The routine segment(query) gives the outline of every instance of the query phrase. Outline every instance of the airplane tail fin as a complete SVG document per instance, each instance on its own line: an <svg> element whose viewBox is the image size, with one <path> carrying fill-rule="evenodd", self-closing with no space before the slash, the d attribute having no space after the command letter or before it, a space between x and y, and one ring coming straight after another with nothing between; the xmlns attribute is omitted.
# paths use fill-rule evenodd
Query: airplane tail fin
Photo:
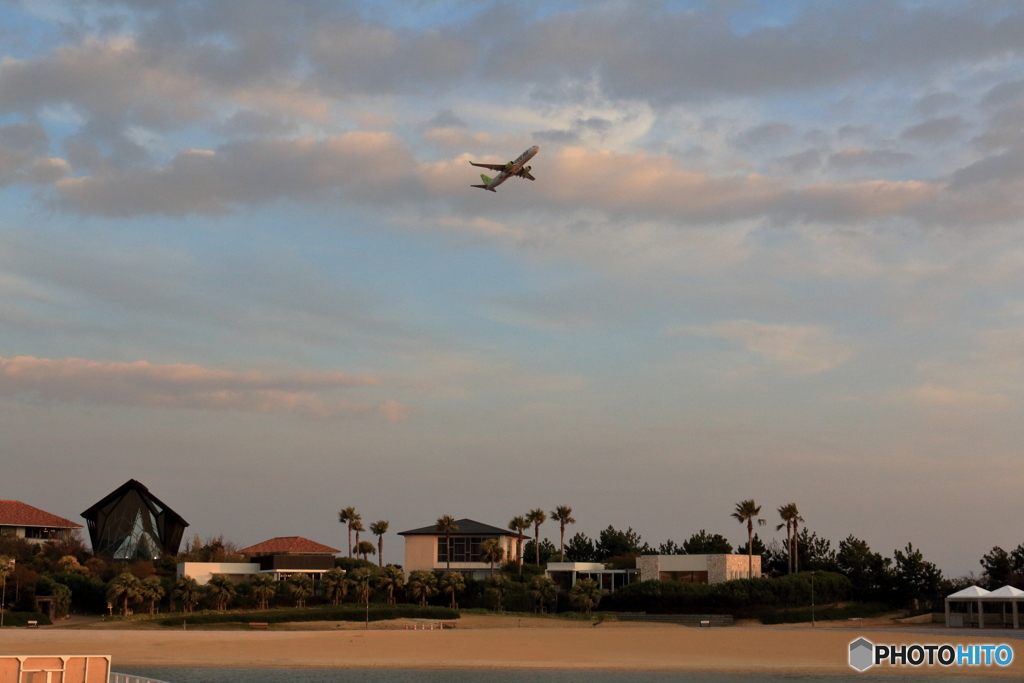
<svg viewBox="0 0 1024 683"><path fill-rule="evenodd" d="M471 187L480 188L494 192L497 191L489 186L492 181L492 179L485 175L481 173L481 178L485 184L479 185L471 185Z"/></svg>

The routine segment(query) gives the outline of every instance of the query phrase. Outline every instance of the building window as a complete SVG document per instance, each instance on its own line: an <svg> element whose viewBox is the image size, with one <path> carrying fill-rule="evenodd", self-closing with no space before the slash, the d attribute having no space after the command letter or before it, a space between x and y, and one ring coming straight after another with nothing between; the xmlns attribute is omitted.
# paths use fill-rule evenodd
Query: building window
<svg viewBox="0 0 1024 683"><path fill-rule="evenodd" d="M56 538L59 534L59 530L40 527L26 527L25 532L25 539L49 539Z"/></svg>
<svg viewBox="0 0 1024 683"><path fill-rule="evenodd" d="M708 584L708 571L679 571L669 572L663 571L659 573L659 579L663 581L675 581L689 583L695 583Z"/></svg>
<svg viewBox="0 0 1024 683"><path fill-rule="evenodd" d="M468 537L460 536L451 538L452 551L449 561L447 543L448 539L439 536L438 541L437 561L441 563L452 562L481 562L479 548L481 543L488 538L497 538L495 537Z"/></svg>

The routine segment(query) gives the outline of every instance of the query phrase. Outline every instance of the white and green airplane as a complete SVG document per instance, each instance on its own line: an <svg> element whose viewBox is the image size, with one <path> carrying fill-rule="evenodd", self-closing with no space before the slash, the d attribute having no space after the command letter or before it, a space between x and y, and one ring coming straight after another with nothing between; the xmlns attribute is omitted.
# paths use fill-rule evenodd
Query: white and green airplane
<svg viewBox="0 0 1024 683"><path fill-rule="evenodd" d="M516 159L505 164L485 164L469 162L472 166L483 167L500 173L493 179L481 173L481 178L484 184L471 186L474 187L496 192L496 187L504 182L509 178L514 176L531 180L536 180L529 172L532 167L523 165L535 156L541 147L536 145L526 150Z"/></svg>

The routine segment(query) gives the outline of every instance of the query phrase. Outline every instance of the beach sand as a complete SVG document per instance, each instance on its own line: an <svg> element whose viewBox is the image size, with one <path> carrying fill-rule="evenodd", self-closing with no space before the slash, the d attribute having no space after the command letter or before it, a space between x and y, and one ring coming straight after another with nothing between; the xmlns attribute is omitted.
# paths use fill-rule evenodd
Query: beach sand
<svg viewBox="0 0 1024 683"><path fill-rule="evenodd" d="M0 636L0 654L112 654L115 669L130 667L254 667L548 669L797 673L802 674L851 674L847 661L848 644L861 635L876 643L896 644L927 643L1021 643L992 632L977 637L955 636L939 631L925 635L888 630L863 630L768 628L602 627L536 628L468 628L438 631L372 630L298 631L178 630L5 630ZM1015 660L1009 667L873 667L869 673L925 674L987 676L1024 679L1024 648L1016 647Z"/></svg>

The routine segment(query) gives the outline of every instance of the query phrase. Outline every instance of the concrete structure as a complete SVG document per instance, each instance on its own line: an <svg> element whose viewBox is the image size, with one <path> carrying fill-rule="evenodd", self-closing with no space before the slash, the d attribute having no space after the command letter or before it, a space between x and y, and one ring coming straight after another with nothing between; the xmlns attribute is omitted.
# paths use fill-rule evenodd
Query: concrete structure
<svg viewBox="0 0 1024 683"><path fill-rule="evenodd" d="M215 576L226 576L234 582L239 583L260 572L260 565L256 563L219 563L185 562L177 564L176 574L178 578L185 576L195 579L201 585L205 585Z"/></svg>
<svg viewBox="0 0 1024 683"><path fill-rule="evenodd" d="M19 501L11 500L0 500L0 536L14 536L35 544L41 544L49 540L58 538L74 530L81 529L82 525L44 511Z"/></svg>
<svg viewBox="0 0 1024 683"><path fill-rule="evenodd" d="M479 560L479 546L482 541L489 538L497 539L504 552L505 562L514 561L518 558L517 539L513 532L468 519L460 519L455 523L459 530L450 533L452 543L450 569L476 579L488 578L491 564ZM445 570L448 564L446 536L433 525L398 533L405 537L405 568L407 572L422 570Z"/></svg>
<svg viewBox="0 0 1024 683"><path fill-rule="evenodd" d="M972 626L976 623L979 628L985 628L985 605L995 603L1000 605L1000 624L1004 627L1008 627L1006 606L1010 605L1012 628L1019 629L1019 604L1024 601L1024 592L1012 586L1004 586L992 592L978 586L971 586L945 597L945 619L947 627L957 627ZM960 604L962 611L953 612L954 604ZM993 614L990 619L995 620L997 616ZM977 614L973 611L977 605Z"/></svg>
<svg viewBox="0 0 1024 683"><path fill-rule="evenodd" d="M640 571L640 581L656 580L679 581L693 583L715 584L731 580L748 578L748 556L736 554L713 554L709 555L643 555L637 558L637 566ZM754 555L752 578L761 578L761 556Z"/></svg>
<svg viewBox="0 0 1024 683"><path fill-rule="evenodd" d="M611 592L640 579L640 572L636 569L608 569L601 563L575 562L548 562L545 574L554 581L560 590L569 591L579 580L588 579L594 580L603 591Z"/></svg>

